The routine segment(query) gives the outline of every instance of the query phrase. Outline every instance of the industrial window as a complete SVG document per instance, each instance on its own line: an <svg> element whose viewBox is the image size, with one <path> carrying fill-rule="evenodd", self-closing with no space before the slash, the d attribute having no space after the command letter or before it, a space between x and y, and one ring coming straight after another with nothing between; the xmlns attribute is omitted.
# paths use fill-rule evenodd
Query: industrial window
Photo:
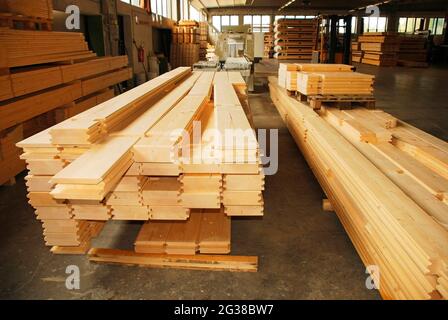
<svg viewBox="0 0 448 320"><path fill-rule="evenodd" d="M201 21L201 16L202 18L201 12L196 9L196 8L191 5L190 6L189 11L190 9L190 14L189 19L197 21Z"/></svg>
<svg viewBox="0 0 448 320"><path fill-rule="evenodd" d="M169 18L168 17L168 5L167 1L169 0L151 0L151 12L158 15Z"/></svg>
<svg viewBox="0 0 448 320"><path fill-rule="evenodd" d="M121 1L126 3L129 4L129 3L134 6L141 7L143 7L143 1L139 0L121 0Z"/></svg>
<svg viewBox="0 0 448 320"><path fill-rule="evenodd" d="M402 17L399 20L398 32L403 33L413 33L416 31L423 30L424 28L425 20L424 18Z"/></svg>
<svg viewBox="0 0 448 320"><path fill-rule="evenodd" d="M284 19L282 18L291 19L313 19L317 16L309 15L308 16L302 15L276 15L275 17L275 21L277 21L279 19Z"/></svg>
<svg viewBox="0 0 448 320"><path fill-rule="evenodd" d="M214 15L216 16L212 16L212 23L215 28L219 31L221 31L221 28L224 26L238 26L239 24L238 16L236 15L230 15L232 16L226 15L221 16L217 15Z"/></svg>
<svg viewBox="0 0 448 320"><path fill-rule="evenodd" d="M246 15L243 17L243 21L244 25L251 25L253 33L254 32L269 32L270 30L270 16L268 15Z"/></svg>
<svg viewBox="0 0 448 320"><path fill-rule="evenodd" d="M213 16L212 19L212 24L216 30L221 31L221 17L219 16Z"/></svg>
<svg viewBox="0 0 448 320"><path fill-rule="evenodd" d="M387 18L385 17L363 17L364 25L364 32L385 32L386 30L387 22Z"/></svg>
<svg viewBox="0 0 448 320"><path fill-rule="evenodd" d="M431 31L431 34L436 35L441 35L443 34L445 19L443 18L430 18L429 21L428 29Z"/></svg>
<svg viewBox="0 0 448 320"><path fill-rule="evenodd" d="M185 20L189 19L188 14L189 7L189 3L188 0L180 0L180 18L181 20ZM175 8L176 6L176 0L171 0L173 1L172 4Z"/></svg>
<svg viewBox="0 0 448 320"><path fill-rule="evenodd" d="M345 24L344 19L339 19L338 24L338 33L340 34L344 34L345 32ZM356 17L352 17L351 22L351 33L354 34L356 33L356 29L357 19Z"/></svg>

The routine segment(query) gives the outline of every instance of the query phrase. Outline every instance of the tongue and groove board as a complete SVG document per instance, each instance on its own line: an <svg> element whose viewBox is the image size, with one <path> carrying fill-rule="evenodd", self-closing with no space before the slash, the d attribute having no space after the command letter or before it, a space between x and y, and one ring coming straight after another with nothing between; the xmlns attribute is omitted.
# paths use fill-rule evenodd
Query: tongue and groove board
<svg viewBox="0 0 448 320"><path fill-rule="evenodd" d="M365 156L373 163L411 198L441 225L448 230L448 209L447 194L448 180L438 172L437 168L427 166L417 158L396 146L399 140L395 137L395 143L371 141L366 142L357 135L353 135L350 131L344 124L347 121L343 114L350 115L355 112L355 115L364 114L364 121L370 118L372 123L376 123L378 112L363 109L342 111L331 108L326 108L322 113L323 118L331 124L336 130L348 140ZM389 133L393 135L393 132L406 132L405 127L401 127L399 120L394 127L388 129ZM440 155L448 150L446 145L443 149L438 149ZM448 163L446 155L444 164ZM442 155L439 159L443 159Z"/></svg>
<svg viewBox="0 0 448 320"><path fill-rule="evenodd" d="M174 146L182 140L186 132L190 132L194 120L198 119L208 103L210 87L212 86L213 77L213 73L203 72L189 93L155 125L151 129L146 132L146 137L141 139L133 148L134 157L134 161L139 162L154 162L169 163L173 161L173 154ZM202 94L197 93L198 86L201 90Z"/></svg>
<svg viewBox="0 0 448 320"><path fill-rule="evenodd" d="M362 142L358 136L350 134L345 137L339 132L346 132L339 118L328 116L333 112L329 108L321 112L322 117L291 97L276 84L277 79L270 77L270 90L272 98L287 126L302 151L324 190L362 259L366 265L379 265L381 272L380 292L385 299L430 299L447 298L446 289L448 249L446 245L448 238L447 230L418 204L419 198L412 198L410 190L406 191L389 176L394 173L382 171L405 164L409 165L408 160L388 158L378 151L381 147L383 153L391 151L382 147L388 142L370 143ZM372 119L380 119L370 109ZM403 174L404 170L400 169L394 175ZM383 126L391 126L388 118ZM409 179L411 175L405 175L404 179Z"/></svg>
<svg viewBox="0 0 448 320"><path fill-rule="evenodd" d="M47 226L54 225L51 221L60 219L65 227L67 221L141 220L146 222L136 245L137 250L174 255L182 253L191 255L205 253L226 254L230 252L230 215L248 216L262 215L263 205L261 192L264 188L264 177L261 170L256 138L239 99L245 97L245 86L237 75L224 72L216 81L214 73L193 72L188 68L180 68L143 86L147 89L129 94L129 99L113 99L100 104L19 143L24 152L22 156L27 162L30 169L28 180L30 202L36 208L37 216ZM151 154L146 151L156 146L165 152L193 135L193 124L195 120L201 121L201 134L204 139L185 146L198 153L196 147L202 147L212 154L217 151L213 137L206 137L205 130L216 128L218 123L221 130L232 129L248 131L252 147L237 144L235 150L246 157L253 156L253 161L247 163L244 158L236 158L229 162L219 156L215 156L216 163L199 162L188 168L189 163L176 163L164 154ZM60 249L70 243L79 243L77 250L67 250L67 252L85 252L84 238L80 239L80 224L62 228L65 234L47 238L47 242L60 247L54 252L64 252ZM241 175L228 179L227 191L223 190L223 175ZM138 145L144 140L153 141L145 150ZM224 144L224 151L233 152L235 147L231 144ZM175 128L185 130L186 135L180 134L170 135ZM216 123L216 114L223 119ZM224 192L228 205L223 203ZM225 92L233 100L227 100ZM92 236L85 236L87 242Z"/></svg>
<svg viewBox="0 0 448 320"><path fill-rule="evenodd" d="M205 209L192 211L187 221L176 221L172 222L166 221L148 221L142 226L135 242L135 251L141 253L156 253L179 254L186 254L193 255L198 252L212 254L225 254L230 253L231 231L231 223L230 218L225 215L222 209Z"/></svg>
<svg viewBox="0 0 448 320"><path fill-rule="evenodd" d="M136 112L145 108L149 108L156 97L162 92L166 90L191 73L190 68L178 68L116 97L100 104L79 115L72 118L63 123L56 125L50 132L54 143L65 145L71 145L75 144L88 145L93 143L101 138L107 133L111 133L118 125L125 126L130 123L132 119L136 117Z"/></svg>
<svg viewBox="0 0 448 320"><path fill-rule="evenodd" d="M112 135L125 136L143 136L155 125L173 108L181 101L193 86L201 74L195 71L193 74L173 90L167 95L158 101L138 118L122 130L113 133Z"/></svg>
<svg viewBox="0 0 448 320"><path fill-rule="evenodd" d="M254 256L204 255L176 255L144 253L138 253L133 251L99 248L93 248L88 252L89 261L100 263L134 265L143 267L154 268L168 268L198 270L221 271L244 272L256 272L258 269L258 257Z"/></svg>
<svg viewBox="0 0 448 320"><path fill-rule="evenodd" d="M68 183L91 184L97 184L103 180L108 173L112 170L114 166L130 149L137 140L135 137L114 137L103 143L94 146L88 151L53 177L52 180L53 183Z"/></svg>

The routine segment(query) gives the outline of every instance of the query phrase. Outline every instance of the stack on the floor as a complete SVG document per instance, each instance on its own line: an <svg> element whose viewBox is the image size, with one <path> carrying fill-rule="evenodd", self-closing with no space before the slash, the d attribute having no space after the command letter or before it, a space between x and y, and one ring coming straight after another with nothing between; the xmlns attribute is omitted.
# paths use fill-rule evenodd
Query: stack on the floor
<svg viewBox="0 0 448 320"><path fill-rule="evenodd" d="M379 110L356 109L346 110L324 107L317 113L287 94L286 90L278 86L276 78L271 76L269 85L272 99L288 128L320 183L349 236L380 291L384 299L448 299L448 204L447 200L448 180L448 144Z"/></svg>
<svg viewBox="0 0 448 320"><path fill-rule="evenodd" d="M52 30L53 6L52 0L36 0L32 1L24 0L0 0L0 27L7 27L12 28L21 26L21 28L33 30L38 28L42 30Z"/></svg>
<svg viewBox="0 0 448 320"><path fill-rule="evenodd" d="M427 67L428 65L427 60L426 37L422 36L414 35L400 35L398 58L398 65L404 66L415 67Z"/></svg>
<svg viewBox="0 0 448 320"><path fill-rule="evenodd" d="M361 50L361 46L360 42L356 41L352 41L351 49L352 51L352 62L356 62L360 63L362 60L363 55L363 51Z"/></svg>
<svg viewBox="0 0 448 320"><path fill-rule="evenodd" d="M373 86L374 76L370 75L353 72L353 67L349 65L337 64L293 64L281 63L279 67L278 85L290 91L296 91L301 94L309 96L322 95L373 95Z"/></svg>
<svg viewBox="0 0 448 320"><path fill-rule="evenodd" d="M362 54L362 58L361 63L379 66L396 66L397 62L397 55L399 48L399 38L396 33L386 32L369 32L359 36L358 41L361 45Z"/></svg>
<svg viewBox="0 0 448 320"><path fill-rule="evenodd" d="M130 79L133 71L128 66L127 56L107 57L96 57L95 53L90 51L82 33L24 30L0 28L0 54L2 58L0 62L0 137L9 136L11 131L22 132L21 137L16 134L17 142L52 125L113 97L114 93L112 86L123 81ZM25 168L23 163L17 156L17 152L6 153L2 148L0 158L0 184L5 183Z"/></svg>
<svg viewBox="0 0 448 320"><path fill-rule="evenodd" d="M264 53L263 57L265 58L269 58L269 54L274 46L274 33L271 25L270 24L269 31L269 32L264 33Z"/></svg>
<svg viewBox="0 0 448 320"><path fill-rule="evenodd" d="M256 138L248 120L236 90L243 81L238 73L226 72L217 73L192 71L187 67L178 68L48 129L19 143L30 171L27 180L39 178L39 188L29 192L30 201L45 226L49 220L77 221L137 220L146 221L137 238L135 248L137 252L178 253L228 253L230 249L230 216L259 216L263 214L262 192L264 181ZM83 232L79 228L65 232L65 237L80 242L85 239L75 238ZM53 238L46 245L76 246L76 243L59 243Z"/></svg>
<svg viewBox="0 0 448 320"><path fill-rule="evenodd" d="M312 52L315 46L318 21L317 19L278 19L275 23L274 29L275 35L274 46L275 53L274 57L278 59L290 59L311 60Z"/></svg>
<svg viewBox="0 0 448 320"><path fill-rule="evenodd" d="M200 60L201 37L200 34L201 30L197 22L192 20L181 20L173 29L172 40L170 52L170 62L172 67L175 68L181 66L191 66L195 63Z"/></svg>
<svg viewBox="0 0 448 320"><path fill-rule="evenodd" d="M204 21L203 22L199 22L199 29L200 33L199 38L200 45L199 54L199 60L203 60L202 61L206 60L207 49L208 45L208 23Z"/></svg>
<svg viewBox="0 0 448 320"><path fill-rule="evenodd" d="M51 0L36 0L32 1L24 0L0 0L0 12L14 14L29 17L52 19L53 13L53 6Z"/></svg>

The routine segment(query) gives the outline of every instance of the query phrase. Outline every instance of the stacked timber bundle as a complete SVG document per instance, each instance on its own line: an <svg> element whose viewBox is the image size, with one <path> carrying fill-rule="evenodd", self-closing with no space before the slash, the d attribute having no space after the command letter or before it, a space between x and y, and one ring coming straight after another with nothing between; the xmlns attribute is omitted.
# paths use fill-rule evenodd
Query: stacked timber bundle
<svg viewBox="0 0 448 320"><path fill-rule="evenodd" d="M136 253L183 254L208 253L230 253L231 216L263 216L263 199L264 179L256 138L245 113L241 74L231 72L198 72L185 67L178 68L62 122L19 143L29 170L28 181L30 203L36 210L38 219L43 220L46 245L57 246L53 252L84 252L89 239L97 233L85 231L85 222L103 223L108 220L139 220L144 222L135 243ZM70 225L70 228L60 230L46 229L50 225ZM59 234L48 238L49 233Z"/></svg>
<svg viewBox="0 0 448 320"><path fill-rule="evenodd" d="M172 40L170 52L170 62L172 67L175 68L181 66L191 66L195 63L200 60L200 54L201 44L200 39L201 37L199 25L196 21L188 20L180 20L177 26L173 27Z"/></svg>
<svg viewBox="0 0 448 320"><path fill-rule="evenodd" d="M313 48L316 46L316 36L318 23L318 19L278 19L275 23L274 29L275 35L274 46L275 53L274 57L278 59L290 59L311 60Z"/></svg>
<svg viewBox="0 0 448 320"><path fill-rule="evenodd" d="M31 17L37 17L41 18L52 19L53 10L52 1L50 0L36 0L32 1L24 0L0 0L0 12L5 13L9 13Z"/></svg>
<svg viewBox="0 0 448 320"><path fill-rule="evenodd" d="M353 41L351 46L352 54L352 62L356 62L360 63L362 59L363 55L363 53L361 49L361 45L360 42L356 41Z"/></svg>
<svg viewBox="0 0 448 320"><path fill-rule="evenodd" d="M12 28L19 27L23 29L35 29L39 28L45 30L51 30L52 25L53 7L52 0L35 0L31 1L27 0L0 0L0 27L8 27Z"/></svg>
<svg viewBox="0 0 448 320"><path fill-rule="evenodd" d="M362 54L362 58L361 63L379 66L396 66L397 62L397 54L399 47L399 39L397 33L383 32L370 32L359 36L358 41L361 45Z"/></svg>
<svg viewBox="0 0 448 320"><path fill-rule="evenodd" d="M296 91L301 94L309 96L320 95L373 95L373 86L374 76L370 75L353 72L353 67L349 65L339 64L291 64L283 63L279 65L278 85L290 91Z"/></svg>
<svg viewBox="0 0 448 320"><path fill-rule="evenodd" d="M114 93L112 86L123 81L130 79L133 71L128 66L127 56L107 57L98 57L90 51L81 33L22 30L0 28L0 75L0 137L12 136L21 140L67 118L75 115L113 97ZM0 184L10 181L15 175L24 170L24 162L17 157L17 152L7 152L8 148L1 148L0 153Z"/></svg>
<svg viewBox="0 0 448 320"><path fill-rule="evenodd" d="M278 86L276 77L269 77L271 97L286 125L312 169L360 256L370 273L383 298L388 299L448 299L448 204L446 195L448 188L448 144L380 110L355 109L346 110L324 107L317 113L287 94L286 90Z"/></svg>
<svg viewBox="0 0 448 320"><path fill-rule="evenodd" d="M400 36L398 57L398 65L402 66L417 67L428 67L427 59L426 38L427 37L415 35L404 35Z"/></svg>
<svg viewBox="0 0 448 320"><path fill-rule="evenodd" d="M264 33L264 53L263 57L265 58L269 58L269 55L271 51L274 46L274 33L272 28L270 24L269 31L269 32Z"/></svg>
<svg viewBox="0 0 448 320"><path fill-rule="evenodd" d="M205 61L206 59L207 50L208 44L208 26L207 22L199 22L199 32L200 30L199 39L200 44L199 55L199 60Z"/></svg>

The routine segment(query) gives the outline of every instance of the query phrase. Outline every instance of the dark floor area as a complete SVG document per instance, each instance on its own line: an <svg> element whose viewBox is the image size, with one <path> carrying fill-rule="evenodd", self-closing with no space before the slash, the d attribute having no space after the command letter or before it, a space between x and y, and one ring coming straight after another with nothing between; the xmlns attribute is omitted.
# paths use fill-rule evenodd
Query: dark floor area
<svg viewBox="0 0 448 320"><path fill-rule="evenodd" d="M249 95L257 128L279 128L279 169L277 174L267 177L264 196L265 212L263 219L234 219L232 223L232 253L240 255L259 255L259 273L244 273L212 272L160 269L90 264L85 256L53 256L43 242L41 226L27 202L22 173L15 186L0 186L0 224L2 228L0 235L0 298L39 299L380 299L377 292L366 289L365 284L366 277L365 268L335 214L321 211L321 203L323 194L320 187L271 102L265 85L257 85L256 93ZM379 107L406 121L443 139L448 140L448 92L446 84L448 77L448 69L431 68L425 69L393 68L379 68L360 65L359 71L376 75L376 94ZM139 224L110 222L95 244L105 246L127 248L131 247ZM78 265L81 272L81 289L70 291L65 288L66 270L67 265ZM256 79L257 83L265 83L265 79Z"/></svg>

